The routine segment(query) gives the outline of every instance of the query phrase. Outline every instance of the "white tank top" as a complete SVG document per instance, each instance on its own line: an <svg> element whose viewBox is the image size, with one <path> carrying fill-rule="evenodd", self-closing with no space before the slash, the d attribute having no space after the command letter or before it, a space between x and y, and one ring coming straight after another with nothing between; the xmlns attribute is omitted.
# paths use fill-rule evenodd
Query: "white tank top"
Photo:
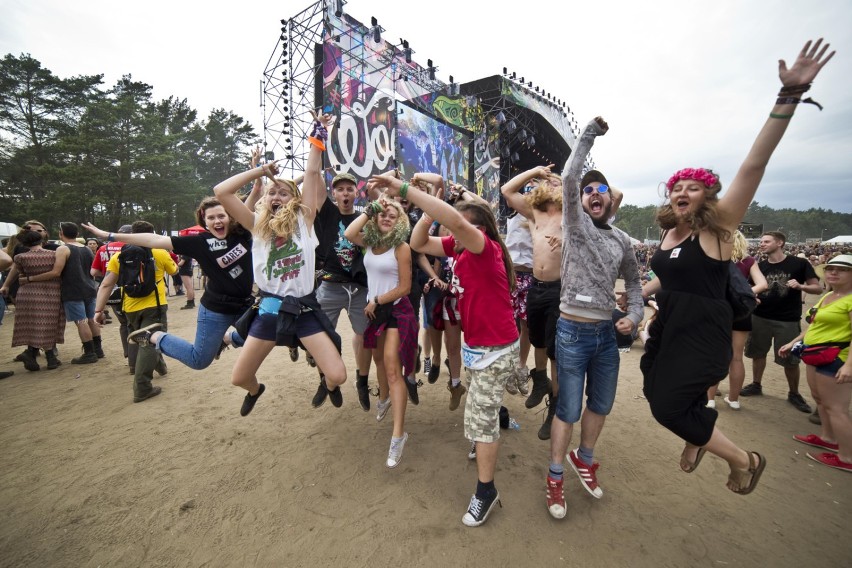
<svg viewBox="0 0 852 568"><path fill-rule="evenodd" d="M395 249L390 249L384 253L378 255L374 253L372 247L367 247L367 252L364 257L364 264L367 272L368 282L368 299L372 299L389 291L395 288L399 285L399 265L395 256ZM400 300L398 298L394 304Z"/></svg>
<svg viewBox="0 0 852 568"><path fill-rule="evenodd" d="M252 258L254 278L259 290L283 297L287 296L302 297L311 293L314 288L315 262L315 251L318 240L312 229L306 226L302 212L298 214L297 231L287 240L276 237L264 240L254 234L252 241ZM258 217L256 213L255 223Z"/></svg>

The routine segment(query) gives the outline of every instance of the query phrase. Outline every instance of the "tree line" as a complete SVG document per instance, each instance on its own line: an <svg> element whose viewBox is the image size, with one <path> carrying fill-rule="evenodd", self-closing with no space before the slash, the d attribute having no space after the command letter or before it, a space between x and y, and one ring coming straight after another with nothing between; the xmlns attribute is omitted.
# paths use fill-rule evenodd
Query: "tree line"
<svg viewBox="0 0 852 568"><path fill-rule="evenodd" d="M157 101L152 98L152 86L125 75L111 87L105 87L102 75L59 78L26 53L17 57L8 53L0 63L0 201L1 221L20 223L34 217L54 228L60 221L88 221L112 230L139 218L151 222L158 230L173 231L193 225L196 205L216 183L247 167L250 147L260 141L252 126L241 117L224 109L213 109L203 121L186 100L174 96Z"/></svg>

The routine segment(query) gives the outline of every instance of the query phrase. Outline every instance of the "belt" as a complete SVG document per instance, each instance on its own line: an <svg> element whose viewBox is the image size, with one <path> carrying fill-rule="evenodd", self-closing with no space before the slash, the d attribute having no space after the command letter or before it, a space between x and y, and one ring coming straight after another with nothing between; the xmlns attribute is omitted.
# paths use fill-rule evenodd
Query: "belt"
<svg viewBox="0 0 852 568"><path fill-rule="evenodd" d="M537 287L548 288L557 288L561 286L561 280L549 281L543 281L536 279L538 278L533 277L532 285Z"/></svg>

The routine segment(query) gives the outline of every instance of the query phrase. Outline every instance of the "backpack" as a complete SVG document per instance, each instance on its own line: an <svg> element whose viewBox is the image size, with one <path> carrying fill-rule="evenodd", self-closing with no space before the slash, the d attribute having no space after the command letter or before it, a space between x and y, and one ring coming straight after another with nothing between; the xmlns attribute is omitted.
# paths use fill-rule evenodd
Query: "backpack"
<svg viewBox="0 0 852 568"><path fill-rule="evenodd" d="M737 321L745 319L749 317L757 305L757 299L748 282L734 262L729 262L729 276L726 291L726 297L732 308L733 316L733 320Z"/></svg>
<svg viewBox="0 0 852 568"><path fill-rule="evenodd" d="M117 284L122 290L122 294L134 298L144 298L157 291L157 282L155 277L156 266L151 248L125 244L121 249L118 260L119 268ZM159 293L157 298L159 306Z"/></svg>

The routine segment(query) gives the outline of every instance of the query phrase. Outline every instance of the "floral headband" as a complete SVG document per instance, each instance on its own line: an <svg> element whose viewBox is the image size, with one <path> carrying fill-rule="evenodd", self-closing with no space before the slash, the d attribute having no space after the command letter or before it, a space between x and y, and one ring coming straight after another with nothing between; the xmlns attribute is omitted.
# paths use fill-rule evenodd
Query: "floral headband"
<svg viewBox="0 0 852 568"><path fill-rule="evenodd" d="M671 191L675 184L679 181L686 179L696 180L702 182L707 188L711 188L718 183L718 176L703 168L685 168L674 173L670 178L666 184L667 189Z"/></svg>

